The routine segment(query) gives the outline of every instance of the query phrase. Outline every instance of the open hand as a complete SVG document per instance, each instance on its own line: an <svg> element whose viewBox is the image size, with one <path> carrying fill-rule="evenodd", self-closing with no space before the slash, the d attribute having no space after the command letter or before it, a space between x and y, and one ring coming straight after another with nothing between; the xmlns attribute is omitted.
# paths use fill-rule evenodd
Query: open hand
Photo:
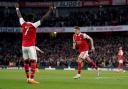
<svg viewBox="0 0 128 89"><path fill-rule="evenodd" d="M53 5L55 4L51 4L49 7L49 10L53 10L57 8Z"/></svg>

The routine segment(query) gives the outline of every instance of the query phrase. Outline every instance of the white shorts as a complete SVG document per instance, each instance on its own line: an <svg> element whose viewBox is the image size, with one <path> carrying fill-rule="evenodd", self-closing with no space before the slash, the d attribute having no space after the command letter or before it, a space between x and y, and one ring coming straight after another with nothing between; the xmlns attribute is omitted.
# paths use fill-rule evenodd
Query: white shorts
<svg viewBox="0 0 128 89"><path fill-rule="evenodd" d="M83 51L85 52L81 52L79 56L79 58L80 58L84 59L89 57L88 51Z"/></svg>
<svg viewBox="0 0 128 89"><path fill-rule="evenodd" d="M119 60L119 64L120 62L122 65L123 61L124 60Z"/></svg>
<svg viewBox="0 0 128 89"><path fill-rule="evenodd" d="M24 60L28 59L32 59L37 61L37 57L36 48L35 46L31 46L27 47L22 46L22 51Z"/></svg>

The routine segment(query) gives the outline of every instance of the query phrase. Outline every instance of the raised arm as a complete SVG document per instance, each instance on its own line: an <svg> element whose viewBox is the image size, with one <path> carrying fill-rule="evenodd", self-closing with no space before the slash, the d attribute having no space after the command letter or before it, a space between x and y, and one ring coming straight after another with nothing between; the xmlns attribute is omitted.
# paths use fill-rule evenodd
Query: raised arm
<svg viewBox="0 0 128 89"><path fill-rule="evenodd" d="M21 13L19 9L19 4L18 3L15 5L17 14L19 18L23 18L22 17Z"/></svg>
<svg viewBox="0 0 128 89"><path fill-rule="evenodd" d="M52 6L50 6L48 12L43 16L42 17L40 21L41 21L41 23L48 18L48 17L53 10L54 9L56 8Z"/></svg>

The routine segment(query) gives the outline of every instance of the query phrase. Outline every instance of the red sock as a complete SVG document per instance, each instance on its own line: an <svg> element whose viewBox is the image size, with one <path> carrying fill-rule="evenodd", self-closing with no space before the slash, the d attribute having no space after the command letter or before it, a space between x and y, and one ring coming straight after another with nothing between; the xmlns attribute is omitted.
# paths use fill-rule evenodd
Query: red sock
<svg viewBox="0 0 128 89"><path fill-rule="evenodd" d="M26 75L27 78L29 78L29 64L24 64L24 68Z"/></svg>
<svg viewBox="0 0 128 89"><path fill-rule="evenodd" d="M36 68L38 68L38 64L36 64Z"/></svg>
<svg viewBox="0 0 128 89"><path fill-rule="evenodd" d="M78 62L78 74L82 73L81 72L82 66L82 62Z"/></svg>
<svg viewBox="0 0 128 89"><path fill-rule="evenodd" d="M97 71L97 67L96 63L94 63L91 59L90 63Z"/></svg>
<svg viewBox="0 0 128 89"><path fill-rule="evenodd" d="M118 65L118 70L120 70L120 62Z"/></svg>
<svg viewBox="0 0 128 89"><path fill-rule="evenodd" d="M122 64L122 68L124 71L124 64Z"/></svg>
<svg viewBox="0 0 128 89"><path fill-rule="evenodd" d="M35 71L36 71L37 63L31 63L31 79L34 79Z"/></svg>

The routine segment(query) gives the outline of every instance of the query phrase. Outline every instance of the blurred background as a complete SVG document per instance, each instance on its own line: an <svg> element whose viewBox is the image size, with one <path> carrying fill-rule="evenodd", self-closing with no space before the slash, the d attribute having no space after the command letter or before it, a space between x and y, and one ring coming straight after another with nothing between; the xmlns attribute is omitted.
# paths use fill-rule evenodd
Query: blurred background
<svg viewBox="0 0 128 89"><path fill-rule="evenodd" d="M45 68L50 66L52 67L59 68L76 67L77 65L77 61L76 63L78 52L72 49L72 45L73 27L77 25L81 27L81 32L85 32L93 38L96 51L95 53L89 53L91 58L95 61L98 66L102 68L116 68L118 65L118 61L117 57L118 49L121 45L123 47L125 60L124 61L125 67L127 70L128 64L128 28L128 0L69 0L15 0L0 0L0 67L2 68L13 67L22 67L23 63L21 47L22 35L20 26L18 18L15 9L14 5L18 2L20 5L20 10L25 20L28 14L34 15L35 21L41 20L39 19L48 11L48 7L51 3L58 8L51 13L51 14L47 20L41 25L37 31L37 46L45 52L44 54L38 53L38 66L41 68ZM85 64L85 68L90 67L92 66Z"/></svg>

